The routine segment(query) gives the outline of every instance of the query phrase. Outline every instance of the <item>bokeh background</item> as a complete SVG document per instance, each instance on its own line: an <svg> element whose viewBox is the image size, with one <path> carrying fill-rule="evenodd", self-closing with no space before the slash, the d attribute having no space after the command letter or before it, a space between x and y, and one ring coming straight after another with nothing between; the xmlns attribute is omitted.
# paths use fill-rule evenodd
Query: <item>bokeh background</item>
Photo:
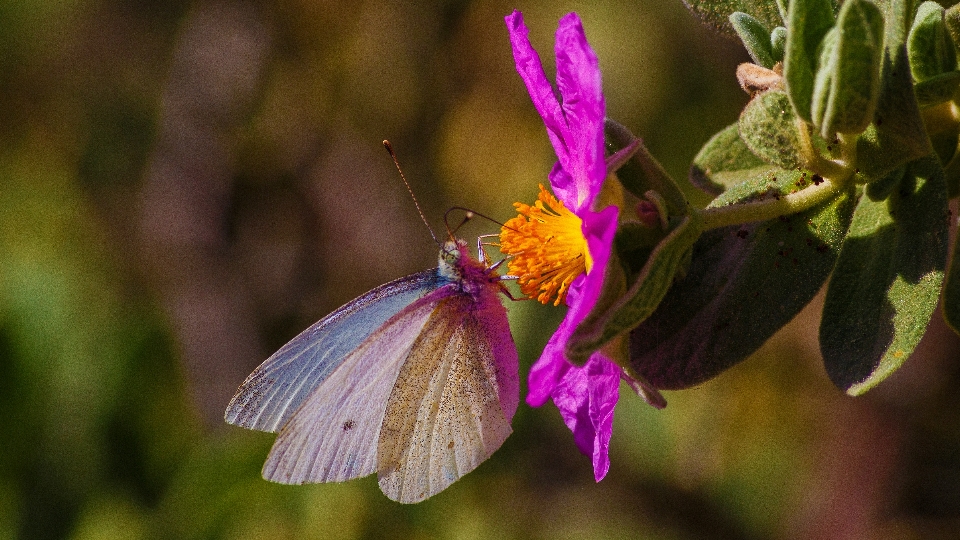
<svg viewBox="0 0 960 540"><path fill-rule="evenodd" d="M570 2L482 2L134 0L0 1L0 539L549 538L763 539L768 538L959 538L960 530L960 345L937 315L918 351L900 371L862 398L848 398L831 386L820 365L816 342L818 300L755 356L698 389L667 393L668 408L654 411L624 387L614 426L611 473L598 485L553 406L519 408L513 434L492 459L444 492L417 506L399 506L381 495L373 478L333 485L293 487L265 483L258 473L274 436L224 425L224 407L241 380L277 347L329 311L380 283L435 265L436 249L380 142L390 138L433 229L441 230L445 209L460 204L505 221L515 200L532 201L555 157L514 67L502 16L522 8L550 74L555 23L567 11L578 10L601 61L609 114L640 135L673 175L684 178L688 162L712 133L734 120L746 101L733 72L747 57L740 46L699 25L678 0ZM560 309L524 301L509 306L524 375L562 315ZM468 237L497 231L495 224L476 219L460 232Z"/></svg>

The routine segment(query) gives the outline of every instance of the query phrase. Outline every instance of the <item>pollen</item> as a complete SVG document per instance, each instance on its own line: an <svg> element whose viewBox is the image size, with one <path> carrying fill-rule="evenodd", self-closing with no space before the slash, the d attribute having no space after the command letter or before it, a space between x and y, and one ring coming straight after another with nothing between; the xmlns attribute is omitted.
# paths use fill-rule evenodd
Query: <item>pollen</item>
<svg viewBox="0 0 960 540"><path fill-rule="evenodd" d="M508 267L510 274L516 276L522 293L545 304L554 299L554 305L559 305L565 298L572 280L591 269L592 263L586 240L582 232L582 220L559 201L541 184L538 199L532 206L522 203L513 203L519 215L505 223L500 232L500 251L510 256Z"/></svg>

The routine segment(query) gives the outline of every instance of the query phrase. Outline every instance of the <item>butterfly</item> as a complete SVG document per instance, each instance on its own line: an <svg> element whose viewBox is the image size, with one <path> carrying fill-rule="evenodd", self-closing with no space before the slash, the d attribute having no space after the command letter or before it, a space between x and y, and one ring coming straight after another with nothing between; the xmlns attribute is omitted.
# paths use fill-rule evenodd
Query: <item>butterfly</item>
<svg viewBox="0 0 960 540"><path fill-rule="evenodd" d="M473 259L464 240L449 240L441 248L438 268L417 273L382 285L339 308L299 334L259 366L245 379L225 411L225 421L245 428L279 433L262 469L264 479L287 484L347 481L377 472L380 488L389 498L404 503L417 503L439 492L489 458L511 433L511 421L519 402L517 353L499 293L508 294L494 265L488 265L479 240L479 260Z"/></svg>

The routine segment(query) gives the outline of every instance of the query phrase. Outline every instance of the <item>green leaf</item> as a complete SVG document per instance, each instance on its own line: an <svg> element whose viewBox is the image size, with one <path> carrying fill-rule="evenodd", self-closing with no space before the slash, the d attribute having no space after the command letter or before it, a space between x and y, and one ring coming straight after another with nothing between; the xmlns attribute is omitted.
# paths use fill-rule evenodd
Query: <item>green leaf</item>
<svg viewBox="0 0 960 540"><path fill-rule="evenodd" d="M654 248L632 285L617 301L599 310L595 309L577 326L567 343L566 354L571 361L581 365L587 361L590 355L618 336L632 329L645 320L657 307L670 288L679 269L689 255L691 248L703 231L702 222L696 213L683 217L664 239Z"/></svg>
<svg viewBox="0 0 960 540"><path fill-rule="evenodd" d="M960 132L958 132L956 124L950 128L938 131L930 134L930 141L935 153L941 164L945 166L950 162L955 155L958 147L958 139L960 139ZM952 108L952 103L943 105Z"/></svg>
<svg viewBox="0 0 960 540"><path fill-rule="evenodd" d="M729 17L736 12L740 12L748 14L759 21L769 29L783 24L782 15L782 6L778 6L778 0L684 0L684 4L705 24L732 37L737 35L730 22Z"/></svg>
<svg viewBox="0 0 960 540"><path fill-rule="evenodd" d="M927 157L909 164L906 174L887 201L875 201L866 196L861 198L828 288L820 329L820 341L826 370L834 384L851 395L858 395L873 387L897 369L912 352L924 333L938 300L946 263L948 231L948 209L943 172L936 157Z"/></svg>
<svg viewBox="0 0 960 540"><path fill-rule="evenodd" d="M778 26L770 33L770 43L771 55L775 63L783 61L786 46L787 32L786 28L782 26Z"/></svg>
<svg viewBox="0 0 960 540"><path fill-rule="evenodd" d="M952 199L956 197L960 196L960 149L954 153L953 158L949 161L945 167L945 175L947 187L948 198Z"/></svg>
<svg viewBox="0 0 960 540"><path fill-rule="evenodd" d="M694 159L689 172L689 178L693 184L710 194L718 195L729 187L757 177L762 173L776 168L757 157L747 146L740 136L738 124L732 124L714 135L703 147Z"/></svg>
<svg viewBox="0 0 960 540"><path fill-rule="evenodd" d="M859 172L871 180L881 178L902 165L928 155L932 152L914 92L905 42L911 2L907 0L890 0L884 4L885 32L885 50L881 74L880 93L873 122L857 140L857 161Z"/></svg>
<svg viewBox="0 0 960 540"><path fill-rule="evenodd" d="M811 107L812 120L824 138L830 138L836 133L861 133L872 120L879 92L879 76L884 37L882 13L875 5L865 0L848 0L841 8L836 26L828 32L823 41L819 64L815 79Z"/></svg>
<svg viewBox="0 0 960 540"><path fill-rule="evenodd" d="M675 283L654 313L630 335L631 366L656 388L675 389L693 386L711 378L747 357L800 311L817 293L832 269L855 206L855 195L851 191L808 211L774 220L711 230L703 234L693 247L691 263L687 275ZM811 173L782 170L765 174L751 182L729 189L710 205L719 206L790 193L812 177Z"/></svg>
<svg viewBox="0 0 960 540"><path fill-rule="evenodd" d="M946 9L944 13L944 23L948 33L955 47L960 45L960 4L954 4L954 5Z"/></svg>
<svg viewBox="0 0 960 540"><path fill-rule="evenodd" d="M953 253L944 287L943 298L943 311L944 317L949 326L958 334L960 334L960 234L957 234L953 249Z"/></svg>
<svg viewBox="0 0 960 540"><path fill-rule="evenodd" d="M902 179L906 173L906 167L901 167L896 169L882 179L870 183L865 186L865 195L874 201L882 201L888 198L894 189L898 187Z"/></svg>
<svg viewBox="0 0 960 540"><path fill-rule="evenodd" d="M775 62L771 50L771 36L769 30L758 20L745 13L735 12L729 17L729 21L740 38L751 57L755 63L767 68L772 68Z"/></svg>
<svg viewBox="0 0 960 540"><path fill-rule="evenodd" d="M874 0L874 2L887 16L891 13L900 10L898 4L902 6L904 12L909 18L907 21L908 25L912 20L912 16L916 11L916 0Z"/></svg>
<svg viewBox="0 0 960 540"><path fill-rule="evenodd" d="M912 74L916 81L921 82L945 73L955 71L957 67L957 61L955 47L946 26L944 19L944 8L934 1L923 2L919 7L907 40L908 55Z"/></svg>
<svg viewBox="0 0 960 540"><path fill-rule="evenodd" d="M915 85L914 90L919 107L926 107L950 101L960 85L960 71L952 71L937 75Z"/></svg>
<svg viewBox="0 0 960 540"><path fill-rule="evenodd" d="M800 138L796 118L786 93L778 90L771 90L760 94L750 101L741 114L739 121L739 134L746 146L758 157L783 169L792 169L803 165Z"/></svg>
<svg viewBox="0 0 960 540"><path fill-rule="evenodd" d="M634 142L639 142L639 147L627 163L617 170L617 176L623 186L630 192L640 198L645 198L648 191L653 190L663 198L669 211L670 216L682 216L687 214L689 204L683 192L655 158L650 153L643 143L638 139L625 127L613 120L605 119L605 134L608 144L616 151Z"/></svg>
<svg viewBox="0 0 960 540"><path fill-rule="evenodd" d="M797 115L812 124L811 103L815 76L817 72L818 50L823 39L834 24L834 11L830 0L792 0L790 3L787 24L788 31L784 58L784 78L790 101L793 105Z"/></svg>

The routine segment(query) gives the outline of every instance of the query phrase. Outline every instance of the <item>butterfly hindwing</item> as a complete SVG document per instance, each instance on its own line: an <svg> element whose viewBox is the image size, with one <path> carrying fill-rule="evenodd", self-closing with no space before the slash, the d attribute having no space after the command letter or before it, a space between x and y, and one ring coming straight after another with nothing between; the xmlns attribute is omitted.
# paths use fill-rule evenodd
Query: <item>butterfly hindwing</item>
<svg viewBox="0 0 960 540"><path fill-rule="evenodd" d="M377 444L386 405L404 361L434 312L438 299L443 298L449 288L441 288L408 306L386 322L357 347L307 398L281 430L263 468L263 478L280 483L297 484L317 482L343 481L368 475L376 471Z"/></svg>
<svg viewBox="0 0 960 540"><path fill-rule="evenodd" d="M492 455L511 432L510 424L519 400L517 355L499 293L503 288L494 268L469 257L466 242L450 240L442 246L437 269L408 276L382 286L350 302L301 333L258 367L243 383L224 414L227 422L253 429L279 432L262 471L265 479L286 484L344 481L377 472L381 489L389 498L406 503L418 502L441 491Z"/></svg>
<svg viewBox="0 0 960 540"><path fill-rule="evenodd" d="M501 346L512 341L506 321L506 312L498 298L495 287L488 287L475 298L467 294L452 295L440 303L412 348L388 401L380 436L377 467L381 490L390 498L405 503L418 502L442 490L487 459L504 441L511 432L510 422L517 406L517 360L515 348Z"/></svg>
<svg viewBox="0 0 960 540"><path fill-rule="evenodd" d="M271 432L278 431L311 393L343 362L346 356L389 319L414 302L434 290L443 283L436 270L429 270L402 278L381 286L350 302L322 319L294 338L259 366L242 384L226 409L225 419L229 423L252 429Z"/></svg>

